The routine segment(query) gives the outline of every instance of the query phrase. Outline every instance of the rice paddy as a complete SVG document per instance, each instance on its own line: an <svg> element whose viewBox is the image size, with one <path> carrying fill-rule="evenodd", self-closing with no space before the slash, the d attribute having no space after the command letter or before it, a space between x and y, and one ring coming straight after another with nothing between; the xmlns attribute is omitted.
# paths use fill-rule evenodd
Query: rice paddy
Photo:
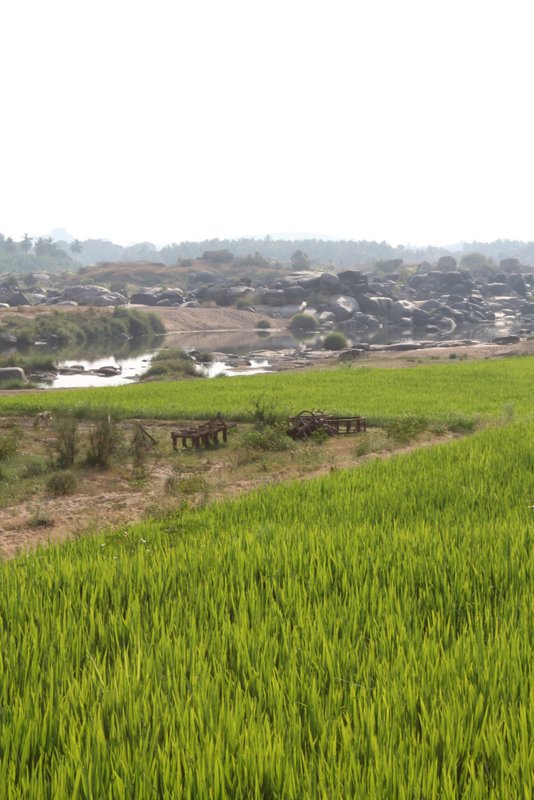
<svg viewBox="0 0 534 800"><path fill-rule="evenodd" d="M320 405L383 417L401 412L500 416L508 403L523 420L485 429L471 437L302 483L283 484L196 511L185 509L170 517L44 549L0 565L0 794L1 798L191 798L531 798L534 790L534 593L534 423L529 421L530 359L503 362L383 371L356 370L212 382L202 395L195 384L134 386L90 395L92 404L115 402L124 411L180 408L179 415L240 414L261 390L272 392L282 406ZM35 395L8 399L31 404Z"/></svg>
<svg viewBox="0 0 534 800"><path fill-rule="evenodd" d="M33 414L45 410L74 413L79 416L95 414L104 408L119 416L170 419L210 418L219 411L228 419L251 419L255 399L262 396L276 404L283 413L298 413L303 407L324 409L341 413L361 413L374 420L403 413L409 413L433 416L456 414L477 415L488 418L501 415L504 408L512 406L516 415L521 416L532 413L532 377L534 373L534 357L524 357L499 361L464 362L407 368L341 368L329 370L191 381L155 382L107 388L56 390L0 397L0 414Z"/></svg>

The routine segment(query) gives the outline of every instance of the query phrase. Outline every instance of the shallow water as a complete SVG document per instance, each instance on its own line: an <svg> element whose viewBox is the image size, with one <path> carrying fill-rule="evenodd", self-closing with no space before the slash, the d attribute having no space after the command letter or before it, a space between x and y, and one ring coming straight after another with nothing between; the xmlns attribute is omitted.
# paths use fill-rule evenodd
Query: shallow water
<svg viewBox="0 0 534 800"><path fill-rule="evenodd" d="M134 349L110 347L108 351L97 355L93 350L89 358L85 358L79 348L69 357L58 360L57 367L83 365L86 374L59 375L51 382L40 384L55 388L114 386L130 383L136 380L147 370L154 355L165 347L180 347L188 351L213 352L224 355L247 356L262 350L271 351L294 348L303 350L307 348L320 349L323 335L315 333L305 338L293 336L290 331L255 331L184 332L167 334L156 347L153 343L145 345L145 349L137 343ZM469 338L488 341L497 336L513 332L517 325L516 320L510 318L497 321L496 323L477 326L463 326L446 335L431 334L385 326L374 332L361 333L348 327L342 328L353 345L361 343L380 344L421 339L440 341ZM267 373L272 371L269 360L251 357L249 365L231 366L220 357L205 367L199 366L199 371L207 377L247 375ZM104 377L89 372L104 366L121 367L121 374Z"/></svg>
<svg viewBox="0 0 534 800"><path fill-rule="evenodd" d="M67 360L59 362L58 368L71 367L78 365L83 366L85 373L69 374L71 375L58 374L52 383L46 384L55 388L75 388L106 386L116 386L132 382L138 379L140 375L148 369L151 360L156 350L149 353L144 353L140 356L120 359L111 356L90 360ZM93 374L88 371L98 369L105 366L113 366L121 369L120 374L108 376L101 376Z"/></svg>

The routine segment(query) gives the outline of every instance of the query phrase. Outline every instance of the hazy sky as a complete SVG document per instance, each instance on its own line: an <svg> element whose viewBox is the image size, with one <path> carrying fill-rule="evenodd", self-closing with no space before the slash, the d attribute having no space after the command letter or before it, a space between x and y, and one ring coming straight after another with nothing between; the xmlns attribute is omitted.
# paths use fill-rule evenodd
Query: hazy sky
<svg viewBox="0 0 534 800"><path fill-rule="evenodd" d="M121 244L148 240L159 244L206 238L295 233L420 245L503 238L533 239L534 138L531 127L533 5L527 0L229 0L8 0L1 10L0 232L15 237L46 234L61 226L79 238L109 238Z"/></svg>

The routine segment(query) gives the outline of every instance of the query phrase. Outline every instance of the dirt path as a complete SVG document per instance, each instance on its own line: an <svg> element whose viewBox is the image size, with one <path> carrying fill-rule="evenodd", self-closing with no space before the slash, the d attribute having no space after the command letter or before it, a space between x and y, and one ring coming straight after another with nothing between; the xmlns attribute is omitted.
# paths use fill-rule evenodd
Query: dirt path
<svg viewBox="0 0 534 800"><path fill-rule="evenodd" d="M16 422L21 438L17 454L0 465L0 556L10 557L45 543L71 539L108 528L116 529L148 517L155 517L175 511L185 502L193 506L233 497L260 487L293 479L310 479L336 470L357 466L372 458L386 458L393 452L406 452L415 447L447 442L454 438L450 433L438 438L427 433L410 445L395 448L382 431L372 430L363 440L361 436L335 436L320 444L313 442L299 442L291 450L275 453L252 449L243 439L250 426L241 424L231 434L227 445L207 450L172 451L170 432L174 424L157 421L142 423L158 442L157 448L147 456L146 467L143 476L134 470L131 457L124 448L121 458L108 471L79 467L74 470L77 480L75 491L65 496L54 496L46 486L53 469L49 466L56 435L51 427L36 435L33 419L19 418ZM125 445L131 440L135 421L120 422L120 429ZM90 423L81 421L79 428L81 452L89 434ZM12 428L13 418L0 418L0 435Z"/></svg>
<svg viewBox="0 0 534 800"><path fill-rule="evenodd" d="M223 308L219 307L205 308L158 307L156 308L137 306L138 310L154 311L161 317L168 332L184 332L250 330L255 329L259 320L268 320L267 316L233 308ZM276 320L276 324L271 320L272 327L285 327L285 321Z"/></svg>

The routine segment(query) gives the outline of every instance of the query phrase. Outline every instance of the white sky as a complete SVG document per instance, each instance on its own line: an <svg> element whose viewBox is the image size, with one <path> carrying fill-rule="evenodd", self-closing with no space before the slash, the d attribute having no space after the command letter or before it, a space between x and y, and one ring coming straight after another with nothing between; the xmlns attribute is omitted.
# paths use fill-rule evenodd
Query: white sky
<svg viewBox="0 0 534 800"><path fill-rule="evenodd" d="M191 0L8 0L0 11L2 38L0 49L0 231L17 239L63 227L78 238L109 238L118 243L149 241L161 244L206 238L296 233L421 245L502 238L534 239L532 96L532 38L534 6L530 0Z"/></svg>

